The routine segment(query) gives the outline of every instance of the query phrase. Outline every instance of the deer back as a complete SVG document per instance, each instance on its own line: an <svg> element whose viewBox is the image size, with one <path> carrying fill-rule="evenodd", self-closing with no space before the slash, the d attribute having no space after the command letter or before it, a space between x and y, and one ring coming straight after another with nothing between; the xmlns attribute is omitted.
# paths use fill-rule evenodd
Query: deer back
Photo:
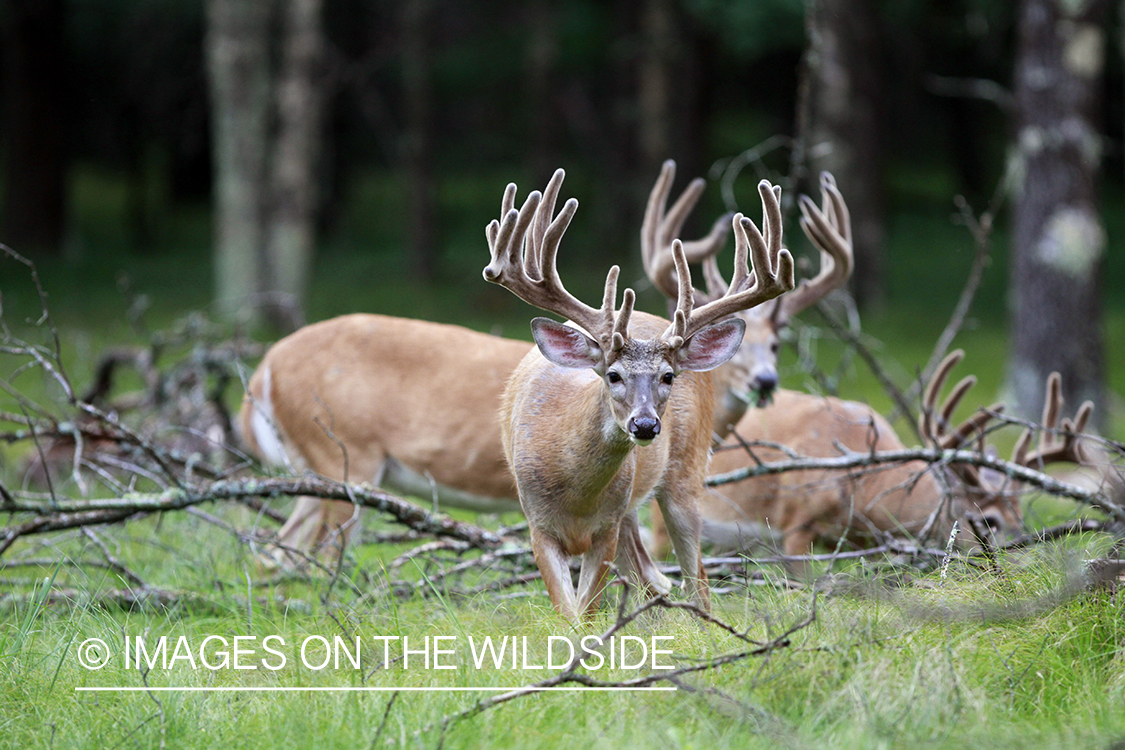
<svg viewBox="0 0 1125 750"><path fill-rule="evenodd" d="M917 531L941 501L940 487L924 461L914 461L900 464L883 464L851 471L820 469L788 472L757 477L715 488L703 501L703 515L711 523L763 522L783 532L787 554L805 554L810 540L834 541L842 536L870 537L872 532ZM782 461L789 456L782 450L758 442L781 444L798 456L832 457L844 451L863 452L898 450L905 448L888 422L865 404L779 389L772 405L748 412L737 425L736 433L751 445L754 455L763 462ZM738 444L730 441L712 457L710 473L724 473L753 464L752 460Z"/></svg>
<svg viewBox="0 0 1125 750"><path fill-rule="evenodd" d="M242 431L249 448L270 463L305 468L333 479L378 482L388 458L438 483L483 496L514 499L517 493L503 457L497 411L505 382L532 345L528 342L503 339L456 326L370 314L352 314L306 326L272 346L250 380L241 415Z"/></svg>

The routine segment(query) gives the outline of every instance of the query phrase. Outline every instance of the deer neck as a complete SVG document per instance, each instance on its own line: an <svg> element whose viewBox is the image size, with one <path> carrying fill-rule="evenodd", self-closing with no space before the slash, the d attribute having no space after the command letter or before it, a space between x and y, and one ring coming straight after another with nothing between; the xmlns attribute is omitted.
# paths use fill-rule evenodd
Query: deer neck
<svg viewBox="0 0 1125 750"><path fill-rule="evenodd" d="M715 441L720 442L726 439L748 410L748 403L744 398L735 393L730 382L724 377L726 373L721 369L715 373L716 396L712 430Z"/></svg>

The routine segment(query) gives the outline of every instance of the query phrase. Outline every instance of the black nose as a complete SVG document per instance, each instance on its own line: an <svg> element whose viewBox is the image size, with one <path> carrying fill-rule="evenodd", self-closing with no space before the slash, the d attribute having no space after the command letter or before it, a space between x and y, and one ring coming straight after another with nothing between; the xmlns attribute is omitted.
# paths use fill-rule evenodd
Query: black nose
<svg viewBox="0 0 1125 750"><path fill-rule="evenodd" d="M765 373L755 376L753 383L753 389L763 395L768 395L778 386L778 377L776 373Z"/></svg>
<svg viewBox="0 0 1125 750"><path fill-rule="evenodd" d="M660 420L650 417L641 417L639 418L630 418L627 426L630 434L633 438L640 440L652 440L660 433Z"/></svg>

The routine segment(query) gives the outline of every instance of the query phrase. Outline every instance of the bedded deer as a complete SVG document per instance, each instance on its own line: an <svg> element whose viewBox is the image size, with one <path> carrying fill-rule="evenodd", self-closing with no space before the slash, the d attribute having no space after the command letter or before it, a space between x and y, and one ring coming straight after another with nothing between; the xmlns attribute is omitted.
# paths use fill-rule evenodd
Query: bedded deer
<svg viewBox="0 0 1125 750"><path fill-rule="evenodd" d="M762 524L781 532L786 555L806 555L816 541L834 546L841 537L855 542L886 534L917 533L934 517L938 534L947 534L954 519L974 515L984 528L1002 538L1019 530L1023 520L1018 498L1020 487L994 472L955 462L943 468L919 460L858 470L815 469L760 476L714 488L702 502L704 543L726 550L752 549L762 541ZM733 438L712 458L711 474L731 472L759 461L782 461L790 455L831 458L845 451L862 452L900 450L905 447L886 420L865 404L779 389L771 406L747 413L736 427L736 435L749 446L754 458ZM924 393L920 429L929 444L944 449L963 448L979 437L1002 404L979 410L954 430L950 428L953 412L976 380L970 375L958 383L941 406L938 401L948 375L964 354L958 350L944 359ZM1062 402L1059 374L1049 378L1043 417L1044 429L1037 450L1030 450L1032 429L1024 431L1010 460L1039 471L1044 465L1059 461L1086 462L1076 436L1084 429L1093 405L1084 403L1073 420L1058 420ZM667 546L667 531L654 508L654 535L658 549ZM949 506L944 504L943 484L952 488ZM945 472L940 481L935 472Z"/></svg>
<svg viewBox="0 0 1125 750"><path fill-rule="evenodd" d="M807 196L800 196L801 226L808 239L821 251L820 271L813 279L804 279L796 289L778 297L774 302L737 313L746 324L746 334L737 355L715 372L717 403L713 429L718 441L724 439L743 416L752 401L762 407L768 402L779 382L777 364L780 335L791 319L846 282L854 267L849 212L831 174L826 172L821 175L822 208L818 208ZM679 231L686 216L678 201L666 215L664 209L675 173L675 163L670 160L665 163L650 196L642 228L641 250L646 274L654 286L674 305L679 293L674 265L670 252L671 240ZM705 303L720 296L727 286L717 265L716 256L721 244L695 246L686 254L688 262L701 263L707 291L694 289L696 302ZM774 227L767 216L762 231L767 238L781 231L780 221ZM687 197L692 187L702 190L702 180L684 192Z"/></svg>
<svg viewBox="0 0 1125 750"><path fill-rule="evenodd" d="M491 336L458 326L372 314L351 314L306 326L271 347L250 379L241 412L241 432L249 450L268 464L313 472L338 481L370 481L393 491L434 498L437 504L485 512L518 510L517 490L503 456L497 414L504 384L533 343ZM359 509L351 503L301 496L278 535L274 561L287 565L329 543L338 549L355 530ZM700 197L702 180L695 180L665 217L645 223L669 244ZM714 254L729 230L729 221L717 221L707 236L683 245L692 256ZM544 200L554 201L562 181L559 174L545 188Z"/></svg>
<svg viewBox="0 0 1125 750"><path fill-rule="evenodd" d="M567 324L536 317L531 326L536 345L515 370L504 393L500 415L502 441L528 523L535 558L555 610L572 623L593 614L613 561L645 587L666 593L670 588L639 542L636 510L642 501L653 496L663 511L689 596L701 607L709 608L709 591L701 560L699 498L703 494L715 398L710 372L735 354L746 324L731 314L766 302L793 287L793 262L777 231L767 241L749 219L735 214L735 275L724 296L698 307L694 306L687 263L679 239L671 247L679 282L678 302L672 321L632 310L636 295L628 288L617 308L617 265L608 272L601 308L586 306L565 289L556 270L557 247L578 206L572 197L554 217L555 194L545 198L534 190L519 210L515 209L515 184L504 191L500 221L491 221L486 230L491 256L483 276L533 305L566 318ZM764 180L759 186L764 209L775 227L781 225L778 196ZM571 581L569 560L579 554L582 559L577 591Z"/></svg>

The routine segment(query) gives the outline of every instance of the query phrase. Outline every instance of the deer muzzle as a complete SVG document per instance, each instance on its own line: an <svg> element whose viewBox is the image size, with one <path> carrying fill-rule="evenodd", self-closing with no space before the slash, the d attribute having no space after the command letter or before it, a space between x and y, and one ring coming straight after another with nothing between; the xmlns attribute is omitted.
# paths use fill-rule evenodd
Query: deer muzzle
<svg viewBox="0 0 1125 750"><path fill-rule="evenodd" d="M627 429L631 440L637 444L646 445L652 441L660 432L661 427L659 419L654 417L643 417L632 417L628 420Z"/></svg>

